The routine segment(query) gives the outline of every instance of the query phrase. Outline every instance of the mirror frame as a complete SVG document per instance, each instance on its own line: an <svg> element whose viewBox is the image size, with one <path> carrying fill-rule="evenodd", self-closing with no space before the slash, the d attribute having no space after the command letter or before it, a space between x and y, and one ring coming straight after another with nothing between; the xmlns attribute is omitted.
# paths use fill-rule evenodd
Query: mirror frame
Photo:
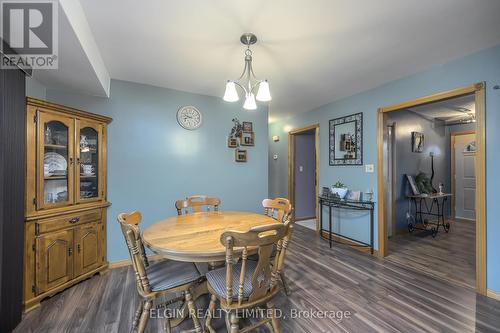
<svg viewBox="0 0 500 333"><path fill-rule="evenodd" d="M363 165L363 112L354 114L338 118L333 119L329 121L329 166L336 166ZM340 142L336 142L336 138L335 127L343 124L350 123L354 121L355 131L355 144L355 158L339 158L335 156L335 151L336 147L340 145Z"/></svg>

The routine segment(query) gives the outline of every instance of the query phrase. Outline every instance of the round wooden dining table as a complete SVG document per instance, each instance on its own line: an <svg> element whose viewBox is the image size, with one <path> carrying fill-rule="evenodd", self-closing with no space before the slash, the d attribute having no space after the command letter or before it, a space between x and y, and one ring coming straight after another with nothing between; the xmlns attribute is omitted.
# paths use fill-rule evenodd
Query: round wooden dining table
<svg viewBox="0 0 500 333"><path fill-rule="evenodd" d="M246 232L251 228L257 226L280 223L274 219L265 215L247 212L233 211L216 211L212 212L200 212L172 217L149 226L143 231L143 241L152 251L168 259L189 262L204 262L211 263L220 262L225 260L225 248L220 241L221 235L226 231L230 230Z"/></svg>

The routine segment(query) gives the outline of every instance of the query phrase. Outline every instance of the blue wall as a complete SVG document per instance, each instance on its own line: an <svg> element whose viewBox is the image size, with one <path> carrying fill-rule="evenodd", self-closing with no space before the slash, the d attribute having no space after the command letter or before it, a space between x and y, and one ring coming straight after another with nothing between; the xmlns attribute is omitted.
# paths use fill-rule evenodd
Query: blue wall
<svg viewBox="0 0 500 333"><path fill-rule="evenodd" d="M377 193L377 173L365 173L364 167L332 167L328 165L328 119L360 112L364 112L364 163L377 165L377 145L376 141L377 119L377 108L478 82L485 81L486 85L487 198L487 287L500 292L500 261L498 255L500 251L500 194L499 190L500 186L500 150L498 146L500 142L500 90L493 90L493 85L500 85L500 45L408 77L388 83L368 91L330 103L317 109L271 124L269 131L269 155L279 154L278 160L269 159L269 186L270 196L287 196L287 131L315 123L320 123L320 186L331 185L341 178L349 187L364 190L371 188ZM351 228L360 230L349 230L349 235L360 233L366 235L366 226L356 221L350 223ZM280 141L274 143L271 139L273 135L280 135Z"/></svg>
<svg viewBox="0 0 500 333"><path fill-rule="evenodd" d="M113 261L129 257L116 219L117 213L139 209L143 214L143 228L150 224L175 214L174 201L193 194L213 195L222 198L222 210L241 210L261 212L261 201L268 195L267 140L268 126L267 122L268 114L266 107L250 112L242 110L241 103L225 103L221 98L199 95L129 82L112 80L110 98L92 97L47 89L47 100L57 103L112 117L108 132L108 200L113 204L108 211L108 260ZM255 134L255 147L248 147L248 163L234 163L234 150L227 148L227 136L233 124L231 119L237 117L242 121L252 121ZM176 122L176 111L183 105L194 105L203 113L203 126L195 131L184 130Z"/></svg>

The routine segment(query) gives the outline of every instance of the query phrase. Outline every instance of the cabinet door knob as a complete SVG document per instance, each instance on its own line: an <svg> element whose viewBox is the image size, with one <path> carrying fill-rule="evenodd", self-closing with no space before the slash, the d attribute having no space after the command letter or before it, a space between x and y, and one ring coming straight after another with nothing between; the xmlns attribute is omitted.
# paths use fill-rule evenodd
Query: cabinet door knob
<svg viewBox="0 0 500 333"><path fill-rule="evenodd" d="M73 224L79 222L80 218L81 217L75 217L71 219L70 218L69 223Z"/></svg>

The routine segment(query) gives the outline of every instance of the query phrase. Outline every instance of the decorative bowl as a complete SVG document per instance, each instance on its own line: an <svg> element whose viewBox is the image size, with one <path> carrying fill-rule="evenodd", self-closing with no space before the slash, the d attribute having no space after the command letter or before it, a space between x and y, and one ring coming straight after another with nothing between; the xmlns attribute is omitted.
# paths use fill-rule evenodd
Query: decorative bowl
<svg viewBox="0 0 500 333"><path fill-rule="evenodd" d="M348 188L344 187L342 188L332 187L331 190L333 195L338 195L340 199L344 199L348 191Z"/></svg>

